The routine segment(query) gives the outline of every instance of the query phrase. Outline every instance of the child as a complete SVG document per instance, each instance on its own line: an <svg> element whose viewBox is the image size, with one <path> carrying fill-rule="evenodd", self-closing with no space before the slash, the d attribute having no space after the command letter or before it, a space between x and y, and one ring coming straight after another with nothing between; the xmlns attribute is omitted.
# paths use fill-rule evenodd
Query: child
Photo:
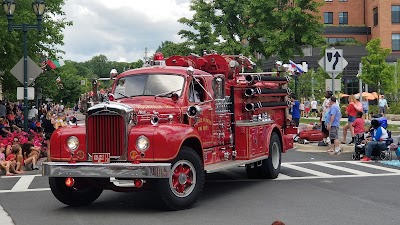
<svg viewBox="0 0 400 225"><path fill-rule="evenodd" d="M0 169L4 169L6 172L5 176L12 176L15 174L11 173L10 174L10 170L11 162L10 161L6 161L5 158L5 153L4 155L5 147L5 146L0 144Z"/></svg>
<svg viewBox="0 0 400 225"><path fill-rule="evenodd" d="M20 153L21 149L20 145L13 145L11 151L11 153L7 156L6 161L10 161L11 167L10 165L10 170L11 170L18 174L21 173L23 173L21 163L17 161L17 155Z"/></svg>
<svg viewBox="0 0 400 225"><path fill-rule="evenodd" d="M359 111L358 111L356 115L356 118L352 125L354 128L354 135L360 137L360 138L364 137L364 133L365 129L364 130L365 121L363 117L363 112Z"/></svg>

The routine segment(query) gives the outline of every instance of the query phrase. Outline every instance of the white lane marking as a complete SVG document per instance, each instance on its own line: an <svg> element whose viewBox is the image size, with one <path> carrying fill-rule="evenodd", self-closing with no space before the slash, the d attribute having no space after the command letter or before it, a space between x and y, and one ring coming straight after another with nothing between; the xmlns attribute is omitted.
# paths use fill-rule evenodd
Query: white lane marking
<svg viewBox="0 0 400 225"><path fill-rule="evenodd" d="M348 161L347 163L356 165L361 166L362 166L375 169L379 170L388 171L386 172L400 173L400 170L391 168L384 167L371 164L363 162L352 161Z"/></svg>
<svg viewBox="0 0 400 225"><path fill-rule="evenodd" d="M31 176L35 176L33 177L39 176L43 176L41 174L37 174L35 175L21 175L7 176L1 176L0 178L6 178L4 179L11 178L17 178Z"/></svg>
<svg viewBox="0 0 400 225"><path fill-rule="evenodd" d="M322 162L313 162L312 164L318 165L324 167L325 167L342 171L358 175L369 175L372 173L369 173L353 169L343 167L334 165L328 163Z"/></svg>
<svg viewBox="0 0 400 225"><path fill-rule="evenodd" d="M320 177L326 177L324 178L332 177L333 175L317 171L306 168L301 167L287 163L281 165L286 168L292 169L303 172L314 175Z"/></svg>
<svg viewBox="0 0 400 225"><path fill-rule="evenodd" d="M35 177L36 176L22 176L24 177L20 177L18 181L14 186L11 191L16 192L23 192L27 190L28 190L29 186L32 182Z"/></svg>
<svg viewBox="0 0 400 225"><path fill-rule="evenodd" d="M8 214L8 213L4 211L3 207L0 204L0 212L1 224L4 225L15 225L15 224L12 219Z"/></svg>
<svg viewBox="0 0 400 225"><path fill-rule="evenodd" d="M18 190L0 190L0 194L3 193L12 193L27 192L31 192L44 191L48 191L51 189L49 188L34 188L36 189L32 189Z"/></svg>
<svg viewBox="0 0 400 225"><path fill-rule="evenodd" d="M293 178L289 176L281 173L279 174L277 179L288 179Z"/></svg>

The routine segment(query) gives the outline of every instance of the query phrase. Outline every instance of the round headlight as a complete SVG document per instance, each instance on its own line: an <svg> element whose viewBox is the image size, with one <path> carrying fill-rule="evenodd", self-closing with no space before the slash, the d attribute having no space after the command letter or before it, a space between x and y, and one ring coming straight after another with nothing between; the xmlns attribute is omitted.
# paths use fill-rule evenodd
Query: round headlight
<svg viewBox="0 0 400 225"><path fill-rule="evenodd" d="M79 141L77 137L76 136L72 136L68 138L67 141L67 145L70 151L73 152L77 150L79 146Z"/></svg>
<svg viewBox="0 0 400 225"><path fill-rule="evenodd" d="M136 148L140 151L146 151L149 147L150 143L148 138L142 135L137 138L136 144Z"/></svg>

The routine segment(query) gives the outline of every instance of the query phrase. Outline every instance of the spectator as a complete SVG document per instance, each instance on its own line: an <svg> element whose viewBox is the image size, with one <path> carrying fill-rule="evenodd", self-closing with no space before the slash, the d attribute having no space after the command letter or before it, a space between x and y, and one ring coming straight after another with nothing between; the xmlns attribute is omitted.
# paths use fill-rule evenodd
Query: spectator
<svg viewBox="0 0 400 225"><path fill-rule="evenodd" d="M22 165L20 161L18 159L18 155L22 154L21 153L21 149L20 145L13 145L12 148L11 153L7 156L6 161L10 161L11 166L10 170L14 171L16 173L23 173L22 169Z"/></svg>
<svg viewBox="0 0 400 225"><path fill-rule="evenodd" d="M5 149L5 147L6 146L2 145L0 147L0 169L4 169L6 171L5 175L8 176L12 176L15 174L11 173L10 172L11 163L10 161L6 161L6 158L4 153Z"/></svg>
<svg viewBox="0 0 400 225"><path fill-rule="evenodd" d="M310 112L311 106L310 102L308 98L307 97L304 103L305 113L305 117L308 118Z"/></svg>
<svg viewBox="0 0 400 225"><path fill-rule="evenodd" d="M329 113L330 117L327 126L328 131L329 129L329 136L331 140L332 148L327 152L331 155L337 154L338 156L341 152L341 150L339 146L339 139L338 133L340 124L341 114L340 109L336 102L337 101L335 96L330 97L330 108Z"/></svg>
<svg viewBox="0 0 400 225"><path fill-rule="evenodd" d="M349 103L347 107L346 108L346 113L348 116L348 120L346 124L344 125L343 130L343 138L341 143L346 145L347 130L350 129L352 140L349 144L353 142L354 142L354 128L352 125L356 117L357 111L354 104L356 100L354 96L355 95L350 95L348 99L349 101Z"/></svg>
<svg viewBox="0 0 400 225"><path fill-rule="evenodd" d="M326 125L326 114L329 113L330 101L330 99L332 96L333 95L331 91L326 91L325 95L325 99L322 105L322 112L320 116L321 124L321 129L323 133L324 137L322 142L320 145L324 146L328 146L329 144L329 130L327 130ZM329 117L328 115L328 119L329 121Z"/></svg>
<svg viewBox="0 0 400 225"><path fill-rule="evenodd" d="M36 119L38 118L38 111L35 106L32 106L32 107L29 112L28 117L29 120Z"/></svg>
<svg viewBox="0 0 400 225"><path fill-rule="evenodd" d="M315 99L314 97L313 100L311 102L311 113L313 117L317 117L318 112L317 110L318 104L316 100Z"/></svg>
<svg viewBox="0 0 400 225"><path fill-rule="evenodd" d="M382 114L382 117L385 117L385 113L386 113L388 107L387 100L386 100L384 95L381 95L379 101L378 99L379 113Z"/></svg>
<svg viewBox="0 0 400 225"><path fill-rule="evenodd" d="M296 95L292 94L290 97L290 99L292 103L292 119L295 123L296 127L300 126L299 125L300 117L300 105L298 101L297 99L296 101Z"/></svg>
<svg viewBox="0 0 400 225"><path fill-rule="evenodd" d="M386 149L386 139L389 137L387 132L381 125L378 120L374 119L371 122L371 128L372 126L373 130L371 133L372 136L368 139L367 138L367 143L365 152L365 156L359 161L371 161L371 156L374 149L377 148L381 151Z"/></svg>
<svg viewBox="0 0 400 225"><path fill-rule="evenodd" d="M50 155L48 151L50 150L50 138L55 129L54 123L55 125L55 119L53 116L51 111L50 111L48 112L47 112L46 116L43 121L43 125L42 126L44 130L46 143L47 145L47 157L48 157L47 161L51 161L50 159Z"/></svg>
<svg viewBox="0 0 400 225"><path fill-rule="evenodd" d="M2 100L0 100L0 118L6 118L6 106L4 105Z"/></svg>
<svg viewBox="0 0 400 225"><path fill-rule="evenodd" d="M299 106L300 110L300 113L301 117L305 117L305 109L304 100L301 100L300 107Z"/></svg>
<svg viewBox="0 0 400 225"><path fill-rule="evenodd" d="M352 125L354 128L354 132L355 136L357 136L362 139L363 139L364 135L365 129L364 130L365 120L363 118L363 112L357 112L357 115L355 120Z"/></svg>
<svg viewBox="0 0 400 225"><path fill-rule="evenodd" d="M0 118L0 137L5 137L10 134L11 134L11 131L6 128L6 120L4 118Z"/></svg>
<svg viewBox="0 0 400 225"><path fill-rule="evenodd" d="M25 168L30 168L34 170L38 170L39 169L36 163L39 158L40 154L40 148L34 146L33 142L34 140L34 136L32 135L31 134L28 138L28 142L22 145L22 153L23 155Z"/></svg>
<svg viewBox="0 0 400 225"><path fill-rule="evenodd" d="M362 102L363 109L364 119L369 120L369 113L368 115L369 107L369 103L367 99L365 98L367 97L363 97Z"/></svg>

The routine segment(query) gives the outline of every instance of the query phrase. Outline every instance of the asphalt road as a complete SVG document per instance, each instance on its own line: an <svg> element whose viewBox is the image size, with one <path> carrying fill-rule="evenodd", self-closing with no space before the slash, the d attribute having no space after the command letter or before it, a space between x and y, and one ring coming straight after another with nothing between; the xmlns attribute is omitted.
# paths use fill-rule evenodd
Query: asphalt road
<svg viewBox="0 0 400 225"><path fill-rule="evenodd" d="M138 224L165 225L169 224L214 225L224 224L235 225L251 224L258 225L270 224L277 219L289 224L303 225L342 224L398 224L398 213L400 209L400 197L398 197L400 168L387 166L378 162L364 163L349 161L351 157L349 153L338 156L330 156L325 153L316 153L292 151L284 155L282 167L282 176L275 180L251 180L247 179L244 168L236 168L207 176L207 181L201 198L193 208L186 210L173 212L164 210L161 206L160 202L153 192L121 193L106 191L91 206L76 208L68 207L57 201L48 189L47 179L32 173L19 177L6 178L0 177L0 204L13 220L8 224L29 225L41 225L54 224L63 225L80 224L84 225L95 224ZM0 213L0 217L9 217ZM5 220L0 220L2 225Z"/></svg>

